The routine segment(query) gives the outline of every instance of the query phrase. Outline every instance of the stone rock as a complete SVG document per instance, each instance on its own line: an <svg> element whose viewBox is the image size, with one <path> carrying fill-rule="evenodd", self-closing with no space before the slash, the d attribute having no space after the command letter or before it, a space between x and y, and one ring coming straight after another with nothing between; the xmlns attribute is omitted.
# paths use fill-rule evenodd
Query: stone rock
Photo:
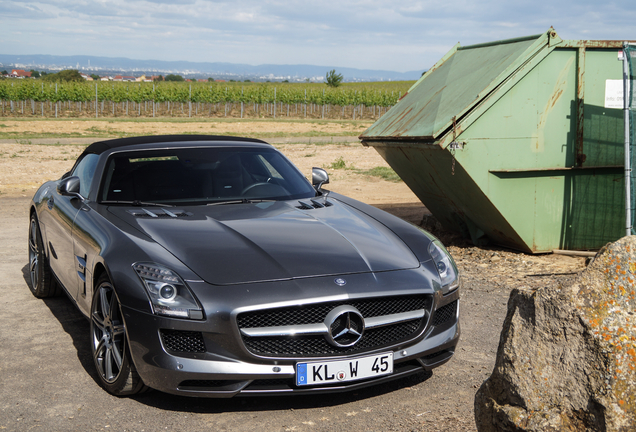
<svg viewBox="0 0 636 432"><path fill-rule="evenodd" d="M493 373L482 385L475 396L475 419L479 431L632 431L636 430L636 236L630 236L608 245L600 251L590 265L567 286L554 285L534 290L520 288L513 290L510 296Z"/></svg>

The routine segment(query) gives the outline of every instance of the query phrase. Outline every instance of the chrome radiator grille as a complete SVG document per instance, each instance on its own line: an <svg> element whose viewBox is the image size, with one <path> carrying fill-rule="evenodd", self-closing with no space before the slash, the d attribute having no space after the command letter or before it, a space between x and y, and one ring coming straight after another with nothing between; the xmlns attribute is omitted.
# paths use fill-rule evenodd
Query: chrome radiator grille
<svg viewBox="0 0 636 432"><path fill-rule="evenodd" d="M237 320L244 344L253 355L274 357L303 357L340 355L371 350L393 345L413 339L420 333L429 317L432 300L428 295L412 296L386 297L374 299L361 299L313 304L300 307L291 307L245 312L238 315ZM340 307L348 308L360 314L364 319L365 327L361 337L352 346L336 346L325 333L329 330L328 314ZM335 319L333 324L338 326L339 320Z"/></svg>

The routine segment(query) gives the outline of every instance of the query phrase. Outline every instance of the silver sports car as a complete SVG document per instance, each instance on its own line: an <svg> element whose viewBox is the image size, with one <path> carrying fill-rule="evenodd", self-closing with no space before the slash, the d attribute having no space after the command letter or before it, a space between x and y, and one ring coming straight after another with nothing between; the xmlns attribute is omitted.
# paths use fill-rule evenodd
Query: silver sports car
<svg viewBox="0 0 636 432"><path fill-rule="evenodd" d="M68 173L59 180L47 182L35 193L30 207L29 264L32 294L41 298L65 292L90 321L91 349L101 385L113 395L132 395L149 388L175 394L212 397L345 391L391 380L438 366L452 358L459 336L459 277L455 263L442 244L431 234L378 209L321 188L330 180L323 169L313 168L313 187L289 160L269 144L255 139L207 136L152 136L101 141L88 146Z"/></svg>

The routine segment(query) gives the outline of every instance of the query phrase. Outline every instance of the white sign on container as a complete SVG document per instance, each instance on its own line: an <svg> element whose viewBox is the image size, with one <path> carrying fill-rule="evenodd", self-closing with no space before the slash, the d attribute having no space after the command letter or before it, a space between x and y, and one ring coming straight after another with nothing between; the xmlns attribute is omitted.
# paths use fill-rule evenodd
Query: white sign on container
<svg viewBox="0 0 636 432"><path fill-rule="evenodd" d="M605 99L604 108L612 108L623 109L623 80L613 80L607 79L605 87Z"/></svg>

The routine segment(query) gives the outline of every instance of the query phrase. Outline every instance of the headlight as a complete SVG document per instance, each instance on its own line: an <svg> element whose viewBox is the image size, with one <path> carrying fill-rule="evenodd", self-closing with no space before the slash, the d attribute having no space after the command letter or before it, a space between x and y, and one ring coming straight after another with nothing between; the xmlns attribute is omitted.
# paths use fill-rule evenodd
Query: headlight
<svg viewBox="0 0 636 432"><path fill-rule="evenodd" d="M441 280L442 290L443 294L446 294L458 288L459 286L459 275L454 261L448 252L439 240L433 240L429 246L429 252L436 266L436 268Z"/></svg>
<svg viewBox="0 0 636 432"><path fill-rule="evenodd" d="M188 287L178 275L173 271L159 265L152 263L137 263L132 266L142 281L147 292L150 298L154 314L180 318L203 319L203 313L202 309Z"/></svg>

